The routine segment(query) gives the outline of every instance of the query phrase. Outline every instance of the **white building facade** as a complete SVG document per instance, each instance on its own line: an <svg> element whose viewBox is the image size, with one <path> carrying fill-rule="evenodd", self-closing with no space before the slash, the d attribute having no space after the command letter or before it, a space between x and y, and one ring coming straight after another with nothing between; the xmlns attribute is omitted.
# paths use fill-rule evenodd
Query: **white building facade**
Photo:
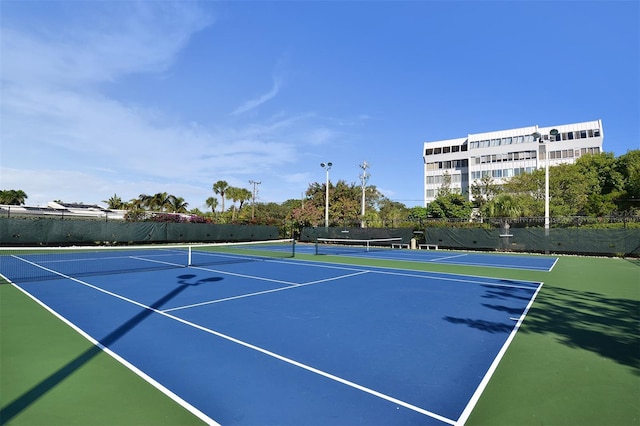
<svg viewBox="0 0 640 426"><path fill-rule="evenodd" d="M470 134L466 137L439 141L425 142L423 148L424 170L424 207L435 199L444 181L450 179L450 189L463 195L471 200L471 185L485 176L491 176L495 184L499 185L509 178L524 173L529 173L536 169L545 167L545 146L549 153L549 166L565 163L573 163L583 155L601 153L604 138L601 120L544 127L534 126L476 134ZM557 130L557 136L549 135L552 129Z"/></svg>

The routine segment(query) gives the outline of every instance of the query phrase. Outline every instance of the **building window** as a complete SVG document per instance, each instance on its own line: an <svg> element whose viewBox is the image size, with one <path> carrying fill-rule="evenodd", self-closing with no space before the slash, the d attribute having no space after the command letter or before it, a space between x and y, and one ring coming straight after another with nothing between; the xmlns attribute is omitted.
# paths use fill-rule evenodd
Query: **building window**
<svg viewBox="0 0 640 426"><path fill-rule="evenodd" d="M433 149L431 148L427 149L426 148L425 155L429 156L427 155L433 155Z"/></svg>
<svg viewBox="0 0 640 426"><path fill-rule="evenodd" d="M440 148L434 148L434 154L440 154L442 153L442 149Z"/></svg>
<svg viewBox="0 0 640 426"><path fill-rule="evenodd" d="M446 146L448 147L443 147L443 153L449 153L450 151L450 147Z"/></svg>
<svg viewBox="0 0 640 426"><path fill-rule="evenodd" d="M460 148L460 146L456 146L458 145L450 147L452 148L452 152L459 152Z"/></svg>
<svg viewBox="0 0 640 426"><path fill-rule="evenodd" d="M600 137L600 131L599 129L595 129L594 132L594 137Z"/></svg>
<svg viewBox="0 0 640 426"><path fill-rule="evenodd" d="M462 151L466 151L468 150L468 146L465 144L461 146L462 150Z"/></svg>

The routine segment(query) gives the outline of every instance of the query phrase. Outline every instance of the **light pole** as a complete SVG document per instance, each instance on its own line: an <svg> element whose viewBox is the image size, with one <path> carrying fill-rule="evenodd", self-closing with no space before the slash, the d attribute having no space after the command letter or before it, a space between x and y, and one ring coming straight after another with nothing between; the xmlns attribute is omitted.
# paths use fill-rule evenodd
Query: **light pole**
<svg viewBox="0 0 640 426"><path fill-rule="evenodd" d="M252 221L255 217L255 202L257 191L257 185L260 185L261 183L262 182L258 181L249 180L249 183L253 185L252 202Z"/></svg>
<svg viewBox="0 0 640 426"><path fill-rule="evenodd" d="M361 227L364 228L365 226L365 208L366 198L365 200L366 185L370 176L367 173L367 169L369 168L369 164L365 161L359 167L363 169L363 173L360 177L362 184L362 194L361 217L362 215L361 223Z"/></svg>
<svg viewBox="0 0 640 426"><path fill-rule="evenodd" d="M327 162L329 163L321 163L320 166L326 170L326 184L325 205L325 228L328 228L329 224L329 171L332 166L332 162Z"/></svg>
<svg viewBox="0 0 640 426"><path fill-rule="evenodd" d="M544 224L545 232L545 237L548 241L550 224L549 201L549 158L547 141L545 141L541 134L535 131L532 136L540 141L538 142L544 145L545 165L545 220ZM549 140L553 135L554 141L559 132L557 129L551 129L549 133ZM548 251L549 252L547 243L547 249L545 250L548 255Z"/></svg>

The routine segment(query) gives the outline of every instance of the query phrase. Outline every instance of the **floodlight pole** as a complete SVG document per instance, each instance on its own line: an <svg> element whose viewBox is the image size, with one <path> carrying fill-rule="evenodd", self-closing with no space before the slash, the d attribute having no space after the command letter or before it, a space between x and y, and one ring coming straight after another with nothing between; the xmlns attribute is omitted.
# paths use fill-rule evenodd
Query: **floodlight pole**
<svg viewBox="0 0 640 426"><path fill-rule="evenodd" d="M544 145L545 159L545 220L544 224L545 234L545 238L547 243L545 252L548 254L549 252L548 246L548 242L550 223L549 193L549 164L548 141L545 141L540 133L536 132L533 134L534 140L539 138L539 142ZM551 129L549 133L549 140L553 135L554 141L559 132L557 129Z"/></svg>
<svg viewBox="0 0 640 426"><path fill-rule="evenodd" d="M366 198L365 200L366 185L368 181L370 175L367 174L367 169L369 168L369 164L365 161L359 167L363 169L363 172L360 178L362 182L362 196L361 217L362 215L361 223L361 227L364 228L365 226L365 208Z"/></svg>
<svg viewBox="0 0 640 426"><path fill-rule="evenodd" d="M328 163L321 163L320 166L326 170L326 178L325 211L325 228L329 229L328 228L329 224L329 171L332 167L332 163L330 162L326 162Z"/></svg>

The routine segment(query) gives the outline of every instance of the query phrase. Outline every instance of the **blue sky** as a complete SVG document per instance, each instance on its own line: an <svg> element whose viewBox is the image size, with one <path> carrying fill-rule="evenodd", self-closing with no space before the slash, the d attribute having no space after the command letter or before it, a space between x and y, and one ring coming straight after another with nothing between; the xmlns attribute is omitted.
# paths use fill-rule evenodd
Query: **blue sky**
<svg viewBox="0 0 640 426"><path fill-rule="evenodd" d="M636 1L494 1L490 2L430 1L239 1L235 2L191 1L1 1L0 189L21 189L28 194L28 205L44 205L53 199L97 205L116 194L126 201L144 194L167 192L185 198L191 208L204 208L214 182L225 179L230 185L252 189L249 180L258 181L258 201L277 202L301 197L311 182L324 182L325 174L319 163L331 161L330 179L358 183L363 161L370 163L370 180L386 197L410 206L422 205L423 141L463 137L469 134L535 125L546 126L603 119L605 150L618 156L640 146L640 3Z"/></svg>

